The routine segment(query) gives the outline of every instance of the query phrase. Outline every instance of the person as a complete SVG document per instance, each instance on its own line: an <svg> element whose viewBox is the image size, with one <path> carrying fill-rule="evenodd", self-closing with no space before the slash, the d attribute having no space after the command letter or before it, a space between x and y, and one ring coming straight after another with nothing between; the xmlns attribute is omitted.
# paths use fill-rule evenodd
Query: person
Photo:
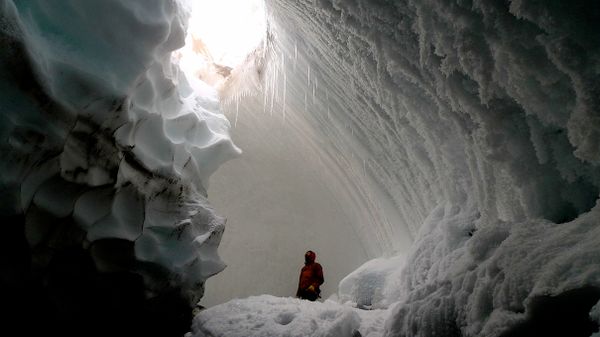
<svg viewBox="0 0 600 337"><path fill-rule="evenodd" d="M302 267L299 278L299 283L296 296L303 299L314 301L320 297L320 285L324 283L322 267L319 263L315 262L316 256L314 252L309 250L305 254L305 265Z"/></svg>

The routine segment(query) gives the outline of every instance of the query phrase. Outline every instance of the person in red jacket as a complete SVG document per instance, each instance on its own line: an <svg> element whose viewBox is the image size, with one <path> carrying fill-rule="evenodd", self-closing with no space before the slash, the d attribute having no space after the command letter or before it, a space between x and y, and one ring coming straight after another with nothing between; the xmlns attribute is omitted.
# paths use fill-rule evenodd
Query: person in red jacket
<svg viewBox="0 0 600 337"><path fill-rule="evenodd" d="M319 263L315 262L316 254L312 251L307 251L305 254L305 265L301 270L298 288L296 296L303 299L314 301L320 297L320 286L324 281L322 267Z"/></svg>

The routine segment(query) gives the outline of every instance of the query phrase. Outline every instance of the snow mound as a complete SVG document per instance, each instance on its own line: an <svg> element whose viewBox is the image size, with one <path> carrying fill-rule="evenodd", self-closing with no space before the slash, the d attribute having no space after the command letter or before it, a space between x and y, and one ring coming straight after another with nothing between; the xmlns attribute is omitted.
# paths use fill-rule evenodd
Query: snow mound
<svg viewBox="0 0 600 337"><path fill-rule="evenodd" d="M539 333L553 324L561 325L561 317L553 322L544 319L546 309L538 303L548 303L563 296L565 305L578 310L583 304L572 295L578 292L592 301L584 315L600 297L600 228L598 224L600 204L571 223L555 224L545 220L530 220L519 223L502 222L482 224L477 212L446 204L440 206L428 217L408 257L400 280L402 300L396 305L386 323L386 336L430 336L435 335L496 336L524 324L534 324L533 319L545 322L536 327Z"/></svg>
<svg viewBox="0 0 600 337"><path fill-rule="evenodd" d="M398 290L400 288L399 279L399 275L403 268L406 257L403 255L399 255L388 258L379 258L368 261L340 281L338 292L338 300L342 303L354 306L363 309L373 309L388 308L390 304L400 300Z"/></svg>

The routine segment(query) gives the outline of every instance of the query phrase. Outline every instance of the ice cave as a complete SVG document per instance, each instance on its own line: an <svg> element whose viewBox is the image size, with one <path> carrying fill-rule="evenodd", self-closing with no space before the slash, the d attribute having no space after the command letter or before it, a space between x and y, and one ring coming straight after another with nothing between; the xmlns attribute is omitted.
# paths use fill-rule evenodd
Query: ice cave
<svg viewBox="0 0 600 337"><path fill-rule="evenodd" d="M589 0L0 0L0 173L2 231L0 237L0 329L18 336L337 337L514 337L537 336L600 337L600 1ZM315 251L325 277L320 299L313 302L295 297L305 251Z"/></svg>

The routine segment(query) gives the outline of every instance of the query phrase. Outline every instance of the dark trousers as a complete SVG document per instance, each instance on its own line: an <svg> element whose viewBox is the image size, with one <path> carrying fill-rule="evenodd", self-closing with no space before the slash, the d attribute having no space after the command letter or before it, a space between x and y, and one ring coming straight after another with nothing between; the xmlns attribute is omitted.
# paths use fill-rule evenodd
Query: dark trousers
<svg viewBox="0 0 600 337"><path fill-rule="evenodd" d="M313 292L305 290L299 290L298 295L300 298L312 301L316 301L319 296L318 291L317 289L317 292Z"/></svg>

